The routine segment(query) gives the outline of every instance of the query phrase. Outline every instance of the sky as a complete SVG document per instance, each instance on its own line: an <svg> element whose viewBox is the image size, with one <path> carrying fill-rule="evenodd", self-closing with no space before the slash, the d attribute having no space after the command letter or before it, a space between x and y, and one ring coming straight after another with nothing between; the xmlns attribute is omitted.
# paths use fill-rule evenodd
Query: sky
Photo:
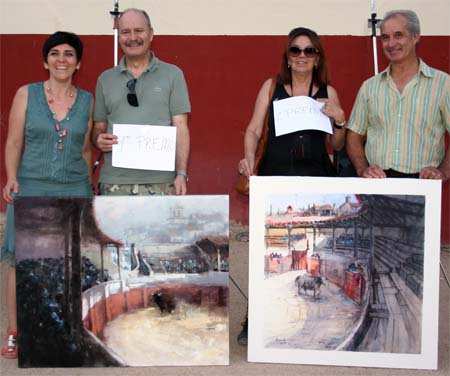
<svg viewBox="0 0 450 376"><path fill-rule="evenodd" d="M179 206L183 207L183 214L187 217L192 214L199 214L224 213L228 221L229 205L228 196L224 195L193 195L191 196L95 196L94 203L95 214L101 229L111 237L121 239L128 229L138 226L164 223L170 217L170 209Z"/></svg>
<svg viewBox="0 0 450 376"><path fill-rule="evenodd" d="M266 203L266 212L269 212L272 205L272 212L275 213L279 210L284 212L290 204L294 210L301 208L305 209L310 205L314 204L319 205L329 204L331 205L336 204L336 208L345 202L345 199L348 194L334 194L312 193L297 193L293 194L272 194L267 196ZM357 202L355 195L350 194L351 202Z"/></svg>

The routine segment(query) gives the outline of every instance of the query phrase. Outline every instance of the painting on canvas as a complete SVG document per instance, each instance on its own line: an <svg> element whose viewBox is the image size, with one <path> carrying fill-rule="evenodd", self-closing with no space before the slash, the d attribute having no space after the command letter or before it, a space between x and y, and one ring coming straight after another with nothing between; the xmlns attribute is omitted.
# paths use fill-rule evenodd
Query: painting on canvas
<svg viewBox="0 0 450 376"><path fill-rule="evenodd" d="M432 369L437 367L437 328L431 328L422 323L437 321L438 297L440 222L440 182L397 179L353 179L256 177L251 180L250 251L249 361Z"/></svg>
<svg viewBox="0 0 450 376"><path fill-rule="evenodd" d="M15 203L17 292L19 341L19 367L157 366L224 365L229 364L228 311L228 196L99 196L94 199L33 197L18 198Z"/></svg>

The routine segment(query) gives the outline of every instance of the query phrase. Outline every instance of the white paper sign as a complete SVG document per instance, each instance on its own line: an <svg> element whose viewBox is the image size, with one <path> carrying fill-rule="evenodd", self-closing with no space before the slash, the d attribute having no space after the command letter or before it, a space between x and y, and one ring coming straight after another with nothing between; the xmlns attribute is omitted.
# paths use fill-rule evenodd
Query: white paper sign
<svg viewBox="0 0 450 376"><path fill-rule="evenodd" d="M128 124L113 124L113 134L118 137L118 144L113 145L112 154L112 166L117 167L148 170L174 171L175 167L176 135L176 127L170 126L138 125Z"/></svg>
<svg viewBox="0 0 450 376"><path fill-rule="evenodd" d="M310 129L323 131L332 134L331 119L320 111L324 104L306 96L296 96L291 98L275 101L273 102L274 108L275 131L275 135L279 136L297 131Z"/></svg>

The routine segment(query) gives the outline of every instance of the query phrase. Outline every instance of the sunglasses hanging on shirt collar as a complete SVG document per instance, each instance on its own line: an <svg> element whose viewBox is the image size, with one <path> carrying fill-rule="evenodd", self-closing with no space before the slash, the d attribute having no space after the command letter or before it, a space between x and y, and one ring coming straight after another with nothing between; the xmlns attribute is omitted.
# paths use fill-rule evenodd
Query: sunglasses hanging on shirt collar
<svg viewBox="0 0 450 376"><path fill-rule="evenodd" d="M138 100L135 89L136 85L136 79L130 79L127 83L126 85L129 91L130 91L127 95L127 100L130 106L137 107L139 106Z"/></svg>

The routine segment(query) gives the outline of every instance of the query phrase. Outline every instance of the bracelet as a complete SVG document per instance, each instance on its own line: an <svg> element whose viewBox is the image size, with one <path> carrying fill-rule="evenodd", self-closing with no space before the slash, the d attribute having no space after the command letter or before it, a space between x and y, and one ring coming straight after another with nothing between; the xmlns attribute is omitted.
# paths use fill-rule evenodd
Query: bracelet
<svg viewBox="0 0 450 376"><path fill-rule="evenodd" d="M176 175L180 175L185 177L186 182L188 182L189 179L188 176L187 172L183 170L177 170L176 173Z"/></svg>

